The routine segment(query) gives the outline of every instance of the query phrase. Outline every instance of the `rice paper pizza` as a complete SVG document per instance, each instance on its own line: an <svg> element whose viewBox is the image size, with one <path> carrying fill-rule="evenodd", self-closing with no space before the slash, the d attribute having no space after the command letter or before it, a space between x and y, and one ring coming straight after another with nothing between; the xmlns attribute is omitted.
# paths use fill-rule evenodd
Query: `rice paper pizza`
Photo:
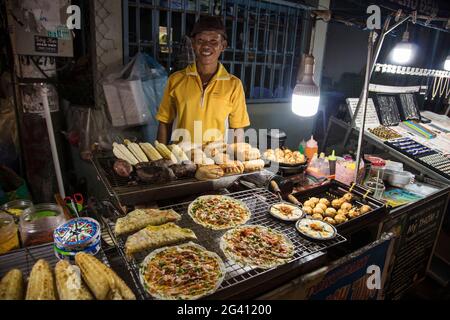
<svg viewBox="0 0 450 320"><path fill-rule="evenodd" d="M192 219L198 224L206 228L214 230L224 230L245 224L251 219L251 213L248 207L243 202L227 196L220 196L214 195L212 196L203 196L198 198L189 205L188 212Z"/></svg>
<svg viewBox="0 0 450 320"><path fill-rule="evenodd" d="M294 255L295 251L295 247L289 239L283 234L266 227L255 225L247 225L238 227L229 231L221 238L220 245L221 249L227 258L243 266L248 266L256 268L268 269L273 268L286 263L290 261Z"/></svg>
<svg viewBox="0 0 450 320"><path fill-rule="evenodd" d="M191 242L183 245L163 248L154 251L145 258L140 268L140 279L146 291L153 297L160 300L196 300L214 293L220 286L225 277L226 271L224 263L216 253L208 251L203 247Z"/></svg>

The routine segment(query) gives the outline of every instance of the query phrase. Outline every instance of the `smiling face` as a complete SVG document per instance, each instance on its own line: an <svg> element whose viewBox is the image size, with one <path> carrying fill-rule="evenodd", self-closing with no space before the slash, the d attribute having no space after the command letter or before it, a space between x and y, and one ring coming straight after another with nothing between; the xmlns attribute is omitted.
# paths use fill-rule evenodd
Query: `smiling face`
<svg viewBox="0 0 450 320"><path fill-rule="evenodd" d="M203 31L203 32L196 34L193 40L193 48L196 56L196 60L198 64L205 65L213 65L218 63L219 58L221 54L225 49L227 45L227 41L223 37L221 34L215 31Z"/></svg>

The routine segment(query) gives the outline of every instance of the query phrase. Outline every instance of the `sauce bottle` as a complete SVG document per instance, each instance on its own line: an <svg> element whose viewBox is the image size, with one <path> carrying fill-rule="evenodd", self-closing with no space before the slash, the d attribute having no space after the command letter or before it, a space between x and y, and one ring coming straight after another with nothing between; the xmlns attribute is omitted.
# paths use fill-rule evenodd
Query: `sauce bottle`
<svg viewBox="0 0 450 320"><path fill-rule="evenodd" d="M306 144L305 153L305 155L308 159L308 161L311 161L312 157L313 159L314 154L318 154L318 143L314 139L312 135L311 138Z"/></svg>
<svg viewBox="0 0 450 320"><path fill-rule="evenodd" d="M335 175L336 171L336 163L337 159L335 154L335 150L333 150L332 155L331 154L328 158L330 166L330 175Z"/></svg>

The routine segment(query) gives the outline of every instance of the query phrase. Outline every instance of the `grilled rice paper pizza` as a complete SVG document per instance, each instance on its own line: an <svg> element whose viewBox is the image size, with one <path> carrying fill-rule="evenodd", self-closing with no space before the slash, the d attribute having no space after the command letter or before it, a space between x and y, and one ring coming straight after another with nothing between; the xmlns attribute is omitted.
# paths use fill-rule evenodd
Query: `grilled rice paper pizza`
<svg viewBox="0 0 450 320"><path fill-rule="evenodd" d="M247 206L242 202L227 196L203 196L198 198L189 205L188 212L192 219L198 224L213 230L226 230L246 223L251 218L251 213Z"/></svg>
<svg viewBox="0 0 450 320"><path fill-rule="evenodd" d="M297 206L287 203L282 202L272 205L270 208L270 214L275 217L284 221L296 221L302 218L304 214L302 210Z"/></svg>
<svg viewBox="0 0 450 320"><path fill-rule="evenodd" d="M125 244L126 256L131 257L135 254L142 251L155 249L170 245L173 245L184 242L197 239L195 233L189 229L184 229L172 223L170 223L160 226L149 226L142 230L128 237Z"/></svg>
<svg viewBox="0 0 450 320"><path fill-rule="evenodd" d="M263 226L253 225L241 226L227 232L221 239L220 245L222 250L228 259L232 260L241 265L265 269L269 269L289 262L293 256L295 251L295 247L289 239L285 235Z"/></svg>
<svg viewBox="0 0 450 320"><path fill-rule="evenodd" d="M140 279L146 291L156 299L165 300L195 300L214 293L220 286L224 278L226 273L224 264L220 257L215 253L208 251L204 248L191 242L186 244L172 247L168 247L156 250L146 257L140 268Z"/></svg>
<svg viewBox="0 0 450 320"><path fill-rule="evenodd" d="M144 209L137 209L126 216L117 220L115 227L115 232L118 236L135 232L140 230L148 226L157 226L165 224L170 222L174 222L178 221L182 218L178 213L173 210Z"/></svg>
<svg viewBox="0 0 450 320"><path fill-rule="evenodd" d="M328 240L332 239L336 236L337 232L335 228L331 225L325 222L317 220L308 219L304 219L298 221L296 225L297 230L306 237L318 240Z"/></svg>

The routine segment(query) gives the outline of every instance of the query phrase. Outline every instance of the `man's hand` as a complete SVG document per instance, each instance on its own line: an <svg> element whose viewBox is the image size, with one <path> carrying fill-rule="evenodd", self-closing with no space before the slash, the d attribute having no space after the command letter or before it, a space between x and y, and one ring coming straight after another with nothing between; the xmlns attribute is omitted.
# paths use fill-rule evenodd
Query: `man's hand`
<svg viewBox="0 0 450 320"><path fill-rule="evenodd" d="M158 142L167 145L169 142L172 130L172 123L168 124L160 122L159 124L157 138Z"/></svg>

